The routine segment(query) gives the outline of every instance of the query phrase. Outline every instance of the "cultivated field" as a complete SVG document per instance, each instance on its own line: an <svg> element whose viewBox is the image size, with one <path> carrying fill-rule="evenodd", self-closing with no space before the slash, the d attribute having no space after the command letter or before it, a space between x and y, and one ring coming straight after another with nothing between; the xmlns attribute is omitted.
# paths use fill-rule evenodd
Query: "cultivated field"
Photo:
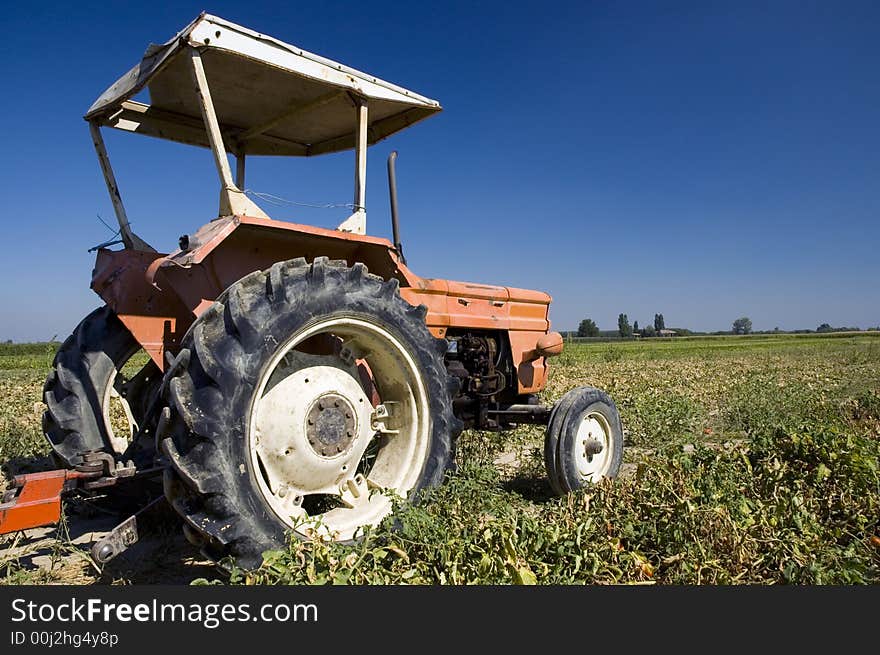
<svg viewBox="0 0 880 655"><path fill-rule="evenodd" d="M626 470L621 479L560 500L551 496L543 475L542 428L524 428L509 436L465 432L458 445L459 472L419 506L402 509L396 529L381 528L357 546L294 543L286 550L267 554L263 567L255 573L223 572L207 564L184 542L173 525L147 540L135 555L123 555L101 571L87 559L87 546L71 543L102 510L98 503L69 502L66 521L57 532L0 537L0 579L10 582L121 583L219 581L258 583L414 583L418 584L607 583L733 584L740 583L880 583L880 334L820 336L721 337L571 345L554 363L546 399L551 402L573 386L588 384L606 389L618 403L627 435ZM40 429L40 388L53 354L51 346L0 346L0 459L19 469L45 466L46 451Z"/></svg>

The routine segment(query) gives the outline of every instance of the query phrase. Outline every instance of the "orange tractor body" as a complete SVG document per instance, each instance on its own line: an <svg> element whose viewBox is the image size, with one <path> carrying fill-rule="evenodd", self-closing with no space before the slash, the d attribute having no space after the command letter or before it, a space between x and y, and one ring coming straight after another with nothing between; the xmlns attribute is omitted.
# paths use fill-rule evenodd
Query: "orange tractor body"
<svg viewBox="0 0 880 655"><path fill-rule="evenodd" d="M213 221L181 241L188 247L167 255L133 250L99 249L91 288L110 306L161 370L165 370L165 353L176 354L179 341L191 324L233 283L251 272L269 268L274 262L301 257L311 261L318 256L366 264L371 273L399 282L401 296L413 305L427 306L426 324L433 335L443 339L450 330L484 331L507 334L512 360L516 366L518 394L535 394L544 388L547 371L544 358L562 352L562 337L549 332L548 310L552 298L545 293L514 288L418 277L402 262L392 243L385 239L268 219L234 216Z"/></svg>

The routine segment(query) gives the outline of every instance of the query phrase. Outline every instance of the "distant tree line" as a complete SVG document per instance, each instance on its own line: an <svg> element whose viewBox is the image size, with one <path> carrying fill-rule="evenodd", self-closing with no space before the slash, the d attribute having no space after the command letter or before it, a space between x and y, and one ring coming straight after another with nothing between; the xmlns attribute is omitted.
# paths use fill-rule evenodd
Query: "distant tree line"
<svg viewBox="0 0 880 655"><path fill-rule="evenodd" d="M827 323L823 323L816 328L817 333L839 332L860 331L859 327L833 327ZM869 331L880 330L880 328L876 327L874 328L868 328Z"/></svg>
<svg viewBox="0 0 880 655"><path fill-rule="evenodd" d="M660 335L661 331L674 332L675 334L690 335L693 331L682 328L676 328L672 330L667 330L663 314L659 313L654 315L653 323L641 329L637 320L630 324L627 313L619 313L617 330L601 330L593 319L587 318L581 320L576 333L568 332L563 334L567 336L574 336L585 338L617 336L621 338L652 337Z"/></svg>
<svg viewBox="0 0 880 655"><path fill-rule="evenodd" d="M739 317L733 321L731 330L724 330L707 332L695 331L685 328L666 328L664 317L662 313L655 313L653 323L641 328L637 320L630 323L627 313L619 313L617 330L601 330L593 319L585 318L581 321L576 332L563 332L563 336L575 336L583 338L609 337L630 338L648 338L662 336L738 335L759 334L797 334L863 331L857 327L834 327L827 323L823 323L814 330L809 329L781 330L778 326L771 330L753 330L752 320L746 316ZM868 328L864 331L880 331L880 326Z"/></svg>

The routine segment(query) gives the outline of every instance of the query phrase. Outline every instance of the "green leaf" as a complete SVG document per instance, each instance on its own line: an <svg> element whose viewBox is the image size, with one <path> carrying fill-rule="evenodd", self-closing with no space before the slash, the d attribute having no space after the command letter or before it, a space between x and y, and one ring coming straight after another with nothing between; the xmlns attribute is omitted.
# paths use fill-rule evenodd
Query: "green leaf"
<svg viewBox="0 0 880 655"><path fill-rule="evenodd" d="M526 564L522 566L517 567L515 571L515 583L519 585L537 585L537 577Z"/></svg>

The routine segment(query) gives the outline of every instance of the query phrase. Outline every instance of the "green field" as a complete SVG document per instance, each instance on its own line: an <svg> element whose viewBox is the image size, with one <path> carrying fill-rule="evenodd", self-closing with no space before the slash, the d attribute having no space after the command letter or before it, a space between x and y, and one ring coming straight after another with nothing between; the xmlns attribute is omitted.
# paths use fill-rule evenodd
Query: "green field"
<svg viewBox="0 0 880 655"><path fill-rule="evenodd" d="M458 451L459 472L417 506L401 508L396 529L385 526L354 547L296 542L284 551L268 553L260 571L211 575L213 579L250 583L570 584L599 583L735 584L739 583L874 584L880 582L880 334L868 334L685 338L571 345L553 363L545 401L552 401L574 386L591 384L609 391L621 412L627 439L625 474L619 479L561 499L552 497L543 475L542 428L524 428L508 435L468 432L461 436ZM0 461L13 460L16 466L46 453L40 429L40 388L52 355L50 345L0 346ZM51 581L64 575L32 570L2 552L8 538L0 542L0 575L11 581ZM83 574L77 581L128 582L134 579ZM201 568L182 582L205 576Z"/></svg>

